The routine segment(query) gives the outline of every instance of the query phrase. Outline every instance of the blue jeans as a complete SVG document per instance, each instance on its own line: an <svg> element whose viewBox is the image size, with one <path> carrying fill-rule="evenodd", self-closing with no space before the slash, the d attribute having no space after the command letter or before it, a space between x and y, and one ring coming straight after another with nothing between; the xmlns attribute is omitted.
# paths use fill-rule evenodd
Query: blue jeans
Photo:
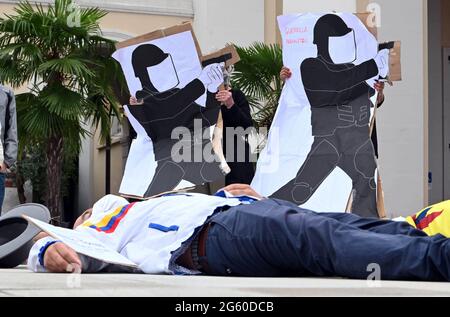
<svg viewBox="0 0 450 317"><path fill-rule="evenodd" d="M233 207L212 217L206 244L206 256L209 267L209 274L218 275L253 276L259 277L308 276L328 277L335 276L360 279L366 279L373 272L369 265L379 264L381 280L443 280L450 281L450 240L442 236L429 237L421 231L415 229L405 222L398 222L360 217L353 214L331 213L317 213L300 208L289 202L272 199L268 199L251 204Z"/></svg>
<svg viewBox="0 0 450 317"><path fill-rule="evenodd" d="M5 182L6 174L4 173L0 173L0 213L1 215L5 194Z"/></svg>

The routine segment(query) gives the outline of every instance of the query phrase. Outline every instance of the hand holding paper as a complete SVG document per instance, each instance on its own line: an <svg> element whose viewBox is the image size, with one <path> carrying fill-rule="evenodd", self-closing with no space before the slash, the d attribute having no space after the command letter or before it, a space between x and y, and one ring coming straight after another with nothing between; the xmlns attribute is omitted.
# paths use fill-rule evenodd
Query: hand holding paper
<svg viewBox="0 0 450 317"><path fill-rule="evenodd" d="M79 231L62 228L51 225L30 217L22 216L27 220L35 225L76 252L107 263L131 267L137 267L137 265L114 250L110 249L94 238L87 233Z"/></svg>
<svg viewBox="0 0 450 317"><path fill-rule="evenodd" d="M49 246L45 252L44 259L45 268L50 272L55 273L63 273L82 272L82 266L81 261L77 253L71 248L61 242L57 242Z"/></svg>

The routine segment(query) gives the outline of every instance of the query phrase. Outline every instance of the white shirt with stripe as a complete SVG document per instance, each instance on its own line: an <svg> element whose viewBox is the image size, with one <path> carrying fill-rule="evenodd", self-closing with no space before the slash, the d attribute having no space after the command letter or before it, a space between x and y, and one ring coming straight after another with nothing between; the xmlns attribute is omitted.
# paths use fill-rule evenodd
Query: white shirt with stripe
<svg viewBox="0 0 450 317"><path fill-rule="evenodd" d="M219 192L223 197L191 193L185 194L170 194L165 196L131 204L124 198L112 195L107 195L94 204L92 215L89 219L74 230L85 231L91 235L138 265L142 272L150 274L184 274L197 273L181 268L174 264L173 252L179 249L183 243L191 238L197 228L201 227L218 208L227 206L231 207L244 203L250 203L252 199L244 196L238 197L231 197L223 192ZM30 252L28 260L28 268L36 272L46 272L45 268L40 264L38 259L39 251L47 242L55 239L49 237L37 241ZM95 265L94 260L80 255L83 265L83 272L95 272L105 269L108 265L103 263ZM177 257L182 252L177 252Z"/></svg>

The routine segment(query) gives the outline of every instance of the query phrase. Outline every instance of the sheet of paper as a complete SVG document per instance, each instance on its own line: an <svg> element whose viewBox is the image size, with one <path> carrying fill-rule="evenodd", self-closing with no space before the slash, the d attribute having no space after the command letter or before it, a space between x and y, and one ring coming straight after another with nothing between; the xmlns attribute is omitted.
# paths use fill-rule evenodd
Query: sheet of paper
<svg viewBox="0 0 450 317"><path fill-rule="evenodd" d="M86 233L74 230L57 227L24 215L24 218L44 231L54 238L61 241L78 253L88 256L107 263L137 268L137 265L117 252L108 248L102 243Z"/></svg>

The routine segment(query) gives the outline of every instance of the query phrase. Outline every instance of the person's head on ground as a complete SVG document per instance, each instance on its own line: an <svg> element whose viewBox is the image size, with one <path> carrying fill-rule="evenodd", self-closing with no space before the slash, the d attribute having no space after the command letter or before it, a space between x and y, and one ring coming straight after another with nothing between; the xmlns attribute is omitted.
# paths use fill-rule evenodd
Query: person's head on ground
<svg viewBox="0 0 450 317"><path fill-rule="evenodd" d="M75 229L86 221L91 217L92 213L92 208L85 210L76 220L74 224L73 229Z"/></svg>

